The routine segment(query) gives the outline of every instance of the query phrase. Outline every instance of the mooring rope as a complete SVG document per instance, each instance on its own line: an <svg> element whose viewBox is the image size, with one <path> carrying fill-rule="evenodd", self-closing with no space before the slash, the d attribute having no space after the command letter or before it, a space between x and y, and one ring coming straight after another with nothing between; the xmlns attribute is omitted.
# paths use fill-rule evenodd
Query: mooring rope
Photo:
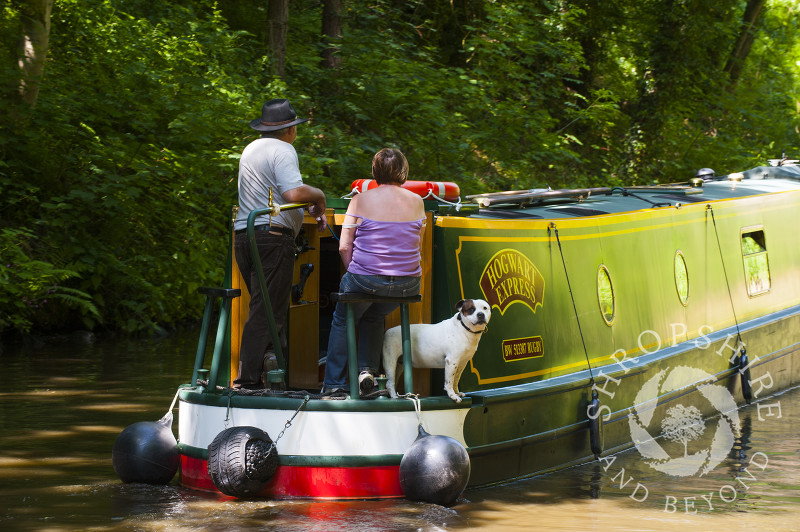
<svg viewBox="0 0 800 532"><path fill-rule="evenodd" d="M713 209L711 205L707 204L707 210L710 211L719 253L724 275L730 303L737 333L737 340L738 344L737 349L738 351L739 346L744 347L744 343L741 337L740 330L731 291L726 269L725 263L722 252L716 223Z"/></svg>
<svg viewBox="0 0 800 532"><path fill-rule="evenodd" d="M457 202L451 202L439 197L434 193L432 189L429 189L427 195L422 199L424 200L432 196L437 202L457 207L456 208L456 211L459 211L461 207L461 200L460 195Z"/></svg>
<svg viewBox="0 0 800 532"><path fill-rule="evenodd" d="M178 398L181 389L180 386L177 390L172 402L167 412L161 419L162 422L169 421L171 422L172 416L172 412L174 408Z"/></svg>
<svg viewBox="0 0 800 532"><path fill-rule="evenodd" d="M418 394L408 393L402 396L403 397L412 401L413 402L418 419L418 422L420 426L422 425L421 410L421 401Z"/></svg>
<svg viewBox="0 0 800 532"><path fill-rule="evenodd" d="M554 230L556 239L558 246L566 279L571 300L578 327L581 340L590 376L590 383L594 385L593 373L580 323L580 320L578 314L566 266L562 248L557 227L555 223L552 221L548 227L548 236L550 236L551 227Z"/></svg>

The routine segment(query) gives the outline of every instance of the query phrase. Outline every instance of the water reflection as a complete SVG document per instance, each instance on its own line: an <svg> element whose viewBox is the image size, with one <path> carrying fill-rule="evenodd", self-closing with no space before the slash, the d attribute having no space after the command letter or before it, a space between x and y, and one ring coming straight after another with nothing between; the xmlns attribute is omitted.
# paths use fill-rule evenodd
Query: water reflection
<svg viewBox="0 0 800 532"><path fill-rule="evenodd" d="M741 426L740 434L731 450L729 463L731 467L730 472L735 477L747 467L747 462L749 458L748 452L751 448L750 441L752 430L752 421L750 411L745 410L740 416Z"/></svg>
<svg viewBox="0 0 800 532"><path fill-rule="evenodd" d="M741 431L727 459L706 476L670 477L649 467L635 448L600 461L552 474L470 491L452 508L400 500L376 501L237 501L169 486L125 485L117 480L110 460L115 436L133 422L159 420L169 407L177 387L188 378L196 349L195 331L165 339L56 345L35 349L7 349L1 356L4 380L0 403L0 530L150 530L415 531L508 529L513 530L672 530L686 526L701 530L738 530L743 529L796 530L800 471L800 426L800 389L764 401L781 404L781 417L767 417L753 405L740 411ZM631 498L637 485L647 487L647 498ZM724 486L736 487L736 498L726 503L719 494L731 496ZM751 465L763 455L769 460L763 468ZM745 468L755 477L739 482L736 477L746 477Z"/></svg>

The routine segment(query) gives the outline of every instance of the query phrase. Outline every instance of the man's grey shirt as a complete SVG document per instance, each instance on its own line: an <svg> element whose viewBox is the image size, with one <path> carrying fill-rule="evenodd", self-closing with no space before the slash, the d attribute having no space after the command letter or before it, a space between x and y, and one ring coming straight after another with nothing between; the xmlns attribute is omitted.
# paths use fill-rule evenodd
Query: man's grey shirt
<svg viewBox="0 0 800 532"><path fill-rule="evenodd" d="M268 206L270 186L273 191L273 204L288 204L283 196L287 191L300 187L303 183L299 168L299 163L296 151L292 145L276 138L264 137L252 141L243 151L240 160L238 181L239 201L239 209L234 226L235 230L245 229L250 211ZM293 228L295 236L302 226L303 212L302 208L282 212L270 222L269 215L258 216L255 221L255 225L270 224Z"/></svg>

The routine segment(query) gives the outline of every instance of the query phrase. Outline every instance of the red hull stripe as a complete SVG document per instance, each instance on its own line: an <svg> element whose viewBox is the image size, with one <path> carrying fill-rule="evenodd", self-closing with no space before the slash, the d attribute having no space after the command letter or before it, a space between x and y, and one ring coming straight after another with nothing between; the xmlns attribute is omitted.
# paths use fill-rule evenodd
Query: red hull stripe
<svg viewBox="0 0 800 532"><path fill-rule="evenodd" d="M271 498L312 498L335 499L387 498L404 497L399 481L399 466L339 467L317 467L279 466L272 480L267 484L260 495ZM188 488L206 491L218 492L208 474L206 460L181 455L181 484Z"/></svg>

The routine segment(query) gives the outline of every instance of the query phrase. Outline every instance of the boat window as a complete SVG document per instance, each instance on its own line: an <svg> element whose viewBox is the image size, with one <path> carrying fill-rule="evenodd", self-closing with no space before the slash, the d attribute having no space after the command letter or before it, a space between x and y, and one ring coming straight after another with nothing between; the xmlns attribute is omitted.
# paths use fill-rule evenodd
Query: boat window
<svg viewBox="0 0 800 532"><path fill-rule="evenodd" d="M689 292L689 284L688 273L684 257L681 251L679 250L675 253L674 266L675 283L677 294L681 303L685 306L687 303Z"/></svg>
<svg viewBox="0 0 800 532"><path fill-rule="evenodd" d="M742 230L741 244L746 285L749 297L765 293L769 291L771 287L765 235L762 227L756 230L748 229Z"/></svg>
<svg viewBox="0 0 800 532"><path fill-rule="evenodd" d="M597 287L598 301L601 314L606 324L611 325L614 319L615 313L615 303L614 294L609 272L605 265L601 264L598 271L597 278Z"/></svg>

